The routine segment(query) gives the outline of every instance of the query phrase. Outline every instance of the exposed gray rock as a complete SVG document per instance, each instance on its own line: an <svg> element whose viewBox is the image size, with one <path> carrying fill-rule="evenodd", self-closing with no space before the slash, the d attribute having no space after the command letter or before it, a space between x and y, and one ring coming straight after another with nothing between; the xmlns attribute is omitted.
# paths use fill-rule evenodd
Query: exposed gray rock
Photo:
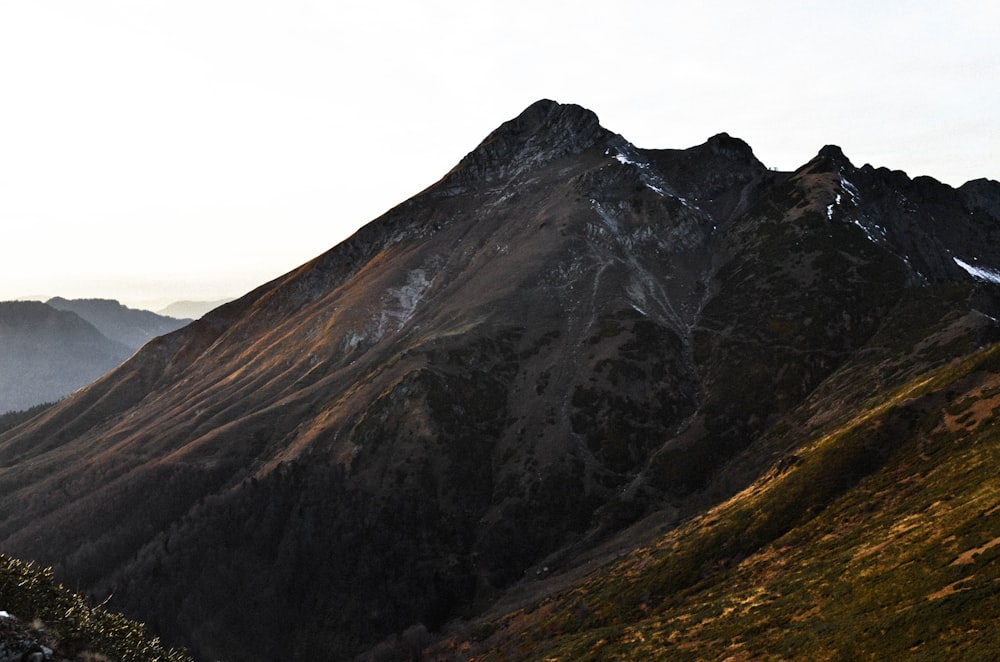
<svg viewBox="0 0 1000 662"><path fill-rule="evenodd" d="M27 625L6 612L0 612L0 662L64 662L70 658L54 654L52 636L43 630Z"/></svg>

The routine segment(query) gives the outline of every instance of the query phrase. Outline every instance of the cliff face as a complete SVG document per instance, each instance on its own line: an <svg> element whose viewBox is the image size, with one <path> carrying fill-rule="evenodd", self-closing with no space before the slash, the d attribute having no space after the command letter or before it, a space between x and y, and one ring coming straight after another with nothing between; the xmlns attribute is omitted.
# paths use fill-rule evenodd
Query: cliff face
<svg viewBox="0 0 1000 662"><path fill-rule="evenodd" d="M432 632L451 619L472 616L528 579L569 568L646 516L670 526L749 485L804 439L780 433L831 392L846 403L973 350L995 337L995 282L1000 280L998 183L982 181L958 189L869 166L857 168L833 146L793 173L769 172L745 143L722 133L688 150L643 150L607 130L585 109L542 100L494 132L439 182L304 266L148 345L120 368L27 425L0 436L0 550L55 565L59 577L144 620L168 641L218 659L306 659L318 649L343 658L416 624Z"/></svg>

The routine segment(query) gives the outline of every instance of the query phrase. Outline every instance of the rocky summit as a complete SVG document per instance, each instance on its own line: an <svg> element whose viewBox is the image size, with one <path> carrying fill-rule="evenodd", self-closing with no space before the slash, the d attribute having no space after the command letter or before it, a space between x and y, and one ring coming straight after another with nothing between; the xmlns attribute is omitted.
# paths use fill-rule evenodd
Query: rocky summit
<svg viewBox="0 0 1000 662"><path fill-rule="evenodd" d="M0 435L0 552L54 566L55 575L205 660L428 659L622 659L774 655L843 658L876 653L891 640L931 658L996 637L1000 490L985 479L996 466L1000 292L1000 183L981 179L955 189L928 178L852 162L832 145L793 173L769 170L743 140L721 133L690 149L642 150L601 125L593 111L541 100L496 130L436 183L305 265L147 345L122 366L31 421ZM863 559L876 605L860 600L865 575L850 575L850 559ZM925 566L899 549L933 540ZM910 623L936 619L938 626L918 632Z"/></svg>

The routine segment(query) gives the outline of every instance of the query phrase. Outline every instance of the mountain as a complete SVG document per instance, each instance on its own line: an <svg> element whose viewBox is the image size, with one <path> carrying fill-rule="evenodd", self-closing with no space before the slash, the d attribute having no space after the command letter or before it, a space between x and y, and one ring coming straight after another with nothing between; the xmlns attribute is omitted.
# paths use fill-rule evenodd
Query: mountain
<svg viewBox="0 0 1000 662"><path fill-rule="evenodd" d="M231 301L233 299L223 299L212 301L179 301L172 303L157 312L161 315L184 319L198 319L211 310Z"/></svg>
<svg viewBox="0 0 1000 662"><path fill-rule="evenodd" d="M667 531L661 518L647 520L625 537L631 548L617 554L590 555L585 574L552 575L511 593L500 608L456 629L441 641L418 640L412 632L384 643L370 659L396 659L417 641L424 645L424 660L579 660L796 659L990 660L995 659L1000 575L1000 489L995 478L1000 430L995 412L1000 402L1000 347L995 345L877 394L858 407L843 409L832 392L810 404L812 415L796 419L807 427L813 442L796 447L744 490ZM776 430L765 436L788 436L788 430Z"/></svg>
<svg viewBox="0 0 1000 662"><path fill-rule="evenodd" d="M808 649L830 657L874 656L895 635L930 660L964 637L976 643L996 634L998 491L993 485L1000 265L1000 183L981 179L954 189L929 178L853 163L832 145L793 173L767 170L744 141L721 133L688 150L642 150L606 128L585 108L542 100L494 131L441 180L302 267L147 345L113 372L30 421L0 435L0 551L54 566L56 576L206 660L409 659L424 652L439 659L603 659L712 654ZM865 577L877 587L865 601Z"/></svg>
<svg viewBox="0 0 1000 662"><path fill-rule="evenodd" d="M177 329L191 322L158 315L149 311L130 309L113 300L93 299L68 300L57 296L44 304L36 301L0 302L0 413L25 409L62 398L113 369L151 338Z"/></svg>
<svg viewBox="0 0 1000 662"><path fill-rule="evenodd" d="M102 299L79 299L69 300L59 297L49 299L46 303L55 309L73 312L90 323L109 339L123 344L133 349L137 349L154 337L171 332L189 323L191 319L178 319L157 314L150 311L129 308L114 300Z"/></svg>
<svg viewBox="0 0 1000 662"><path fill-rule="evenodd" d="M18 301L14 302L0 302L0 413L28 408L38 404L58 400L101 376L125 360L134 351L124 344L108 339L93 326L72 312L59 310L39 302Z"/></svg>

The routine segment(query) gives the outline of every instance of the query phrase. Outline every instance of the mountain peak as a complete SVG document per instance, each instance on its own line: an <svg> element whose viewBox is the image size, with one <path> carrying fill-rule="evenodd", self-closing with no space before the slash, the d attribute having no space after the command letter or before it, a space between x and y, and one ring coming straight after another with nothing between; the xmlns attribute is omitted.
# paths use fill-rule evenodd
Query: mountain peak
<svg viewBox="0 0 1000 662"><path fill-rule="evenodd" d="M601 126L595 112L574 104L562 104L544 98L530 105L516 117L504 123L494 131L456 166L447 178L451 184L464 184L477 179L490 180L516 175L527 167L539 165L564 155L582 152L612 134Z"/></svg>
<svg viewBox="0 0 1000 662"><path fill-rule="evenodd" d="M519 116L501 126L500 130L505 127L510 128L534 130L544 130L559 126L584 132L599 128L599 120L596 114L592 111L576 104L563 104L547 99L541 99L528 106Z"/></svg>
<svg viewBox="0 0 1000 662"><path fill-rule="evenodd" d="M845 168L853 168L853 165L839 146L833 144L829 144L822 147L814 158L800 168L798 172L809 173L821 173L838 172Z"/></svg>
<svg viewBox="0 0 1000 662"><path fill-rule="evenodd" d="M1000 218L1000 185L997 181L981 178L966 182L958 190L967 207L974 211L983 211L990 214L995 218Z"/></svg>
<svg viewBox="0 0 1000 662"><path fill-rule="evenodd" d="M713 154L730 157L738 162L747 163L758 162L749 144L739 138L733 137L726 132L722 132L709 138L706 144Z"/></svg>
<svg viewBox="0 0 1000 662"><path fill-rule="evenodd" d="M839 146L830 144L821 148L817 155L817 158L824 158L835 162L839 164L850 164L849 160Z"/></svg>

